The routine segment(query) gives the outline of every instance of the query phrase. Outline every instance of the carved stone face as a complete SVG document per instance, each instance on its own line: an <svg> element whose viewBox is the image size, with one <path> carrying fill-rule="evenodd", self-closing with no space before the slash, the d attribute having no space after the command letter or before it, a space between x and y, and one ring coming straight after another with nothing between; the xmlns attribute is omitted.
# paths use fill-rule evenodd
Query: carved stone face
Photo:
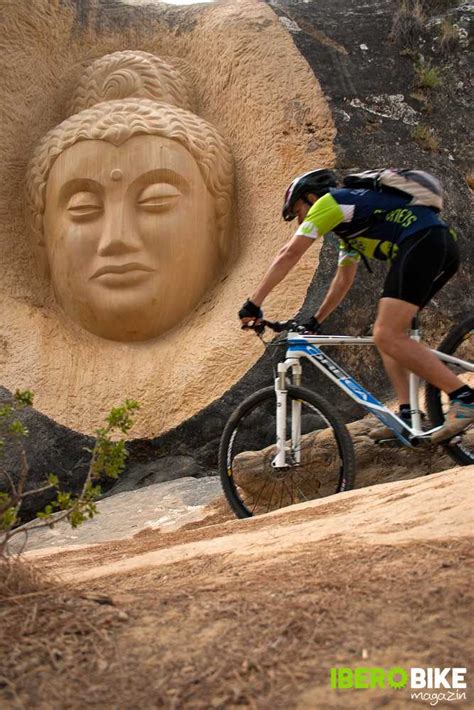
<svg viewBox="0 0 474 710"><path fill-rule="evenodd" d="M149 135L135 135L119 146L100 140L87 140L75 143L57 158L50 173L47 185L44 225L45 242L55 295L65 312L87 330L101 337L121 341L137 341L151 339L174 327L193 309L217 275L219 264L216 242L215 205L193 157L183 146L171 139Z"/></svg>

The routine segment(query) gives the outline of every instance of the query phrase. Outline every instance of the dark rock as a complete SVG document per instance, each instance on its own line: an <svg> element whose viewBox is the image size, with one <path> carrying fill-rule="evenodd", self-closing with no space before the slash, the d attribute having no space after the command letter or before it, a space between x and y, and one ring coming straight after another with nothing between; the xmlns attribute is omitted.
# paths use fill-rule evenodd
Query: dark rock
<svg viewBox="0 0 474 710"><path fill-rule="evenodd" d="M147 485L164 482L186 477L203 477L204 471L191 456L166 456L147 463L137 463L133 465L129 464L126 476L122 477L110 490L106 495L110 495L136 489Z"/></svg>
<svg viewBox="0 0 474 710"><path fill-rule="evenodd" d="M88 450L92 448L94 439L62 426L31 408L26 408L17 417L29 431L29 436L23 440L29 469L26 490L32 490L44 485L49 473L54 473L58 476L61 487L78 492L87 474L90 457ZM9 443L2 452L1 466L13 479L17 481L20 467L20 452L18 444ZM45 491L40 494L26 498L21 510L22 518L29 519L46 505L53 497L51 492ZM11 394L4 388L0 386L0 405L10 403L12 399ZM0 490L8 490L5 479L0 477Z"/></svg>

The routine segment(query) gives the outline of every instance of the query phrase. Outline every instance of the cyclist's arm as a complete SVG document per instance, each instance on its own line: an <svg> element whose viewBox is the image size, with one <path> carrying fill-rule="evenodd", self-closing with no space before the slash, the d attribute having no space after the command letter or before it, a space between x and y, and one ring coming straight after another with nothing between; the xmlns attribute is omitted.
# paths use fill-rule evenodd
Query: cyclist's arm
<svg viewBox="0 0 474 710"><path fill-rule="evenodd" d="M309 210L303 222L299 227L293 238L282 248L259 286L250 299L256 306L261 306L266 297L276 285L280 283L311 245L314 240L326 233L342 222L351 220L354 210L354 205L339 205L329 192L317 200Z"/></svg>
<svg viewBox="0 0 474 710"><path fill-rule="evenodd" d="M257 289L249 299L258 306L261 306L264 300L274 287L280 283L312 244L314 240L304 236L294 235L279 252L264 277Z"/></svg>
<svg viewBox="0 0 474 710"><path fill-rule="evenodd" d="M324 299L319 309L315 315L316 320L321 323L339 306L352 286L357 271L358 261L351 261L347 263L339 265L335 275L331 283Z"/></svg>

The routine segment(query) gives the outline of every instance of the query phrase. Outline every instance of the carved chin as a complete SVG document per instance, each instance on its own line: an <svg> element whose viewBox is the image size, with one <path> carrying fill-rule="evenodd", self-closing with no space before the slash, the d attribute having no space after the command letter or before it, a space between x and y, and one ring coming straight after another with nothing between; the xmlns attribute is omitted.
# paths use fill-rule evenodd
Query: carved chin
<svg viewBox="0 0 474 710"><path fill-rule="evenodd" d="M99 298L97 292L88 300L75 301L69 298L63 299L56 292L56 298L65 314L87 331L102 338L122 342L146 341L159 337L176 326L191 312L201 299L202 292L195 294L191 300L189 292L185 300L179 299L177 294L168 289L155 294L145 293L140 290L108 288L101 291Z"/></svg>

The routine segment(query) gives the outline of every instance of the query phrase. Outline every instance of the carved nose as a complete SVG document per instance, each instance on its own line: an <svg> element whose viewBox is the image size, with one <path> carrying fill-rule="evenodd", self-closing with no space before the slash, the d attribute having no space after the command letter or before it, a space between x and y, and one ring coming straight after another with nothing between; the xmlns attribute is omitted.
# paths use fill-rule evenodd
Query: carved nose
<svg viewBox="0 0 474 710"><path fill-rule="evenodd" d="M104 225L99 244L98 253L101 256L108 256L139 251L141 247L140 241L132 223L126 216L122 209L109 216Z"/></svg>

